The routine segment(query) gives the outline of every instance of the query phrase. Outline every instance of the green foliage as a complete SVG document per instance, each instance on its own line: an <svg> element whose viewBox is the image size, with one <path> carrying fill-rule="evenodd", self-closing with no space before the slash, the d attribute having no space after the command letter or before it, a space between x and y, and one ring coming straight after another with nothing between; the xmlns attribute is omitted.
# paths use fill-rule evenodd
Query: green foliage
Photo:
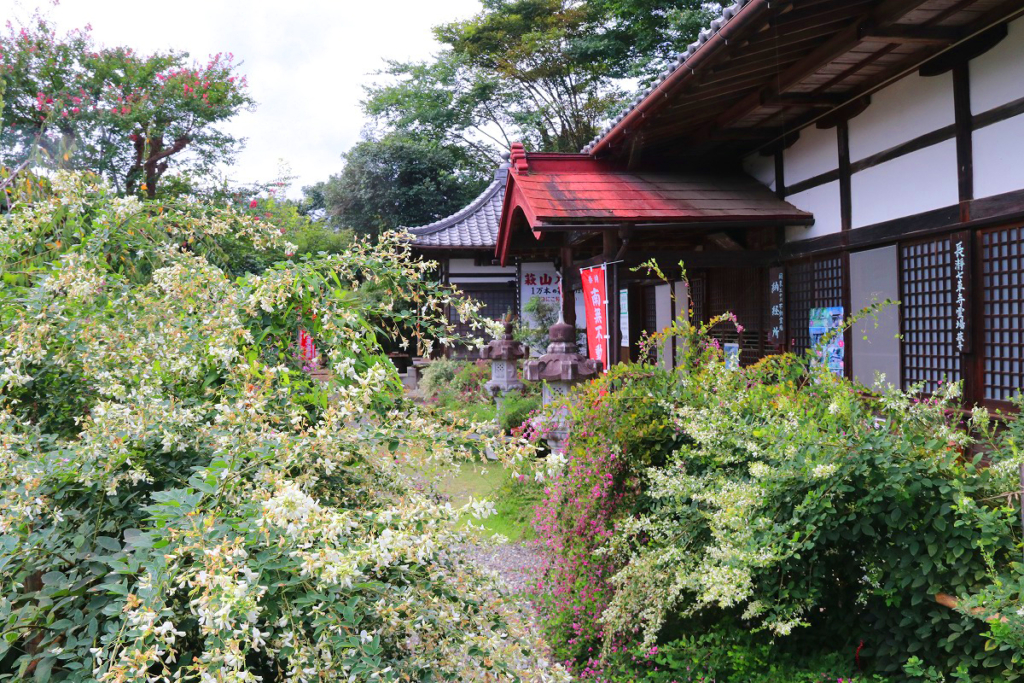
<svg viewBox="0 0 1024 683"><path fill-rule="evenodd" d="M368 88L366 112L392 129L462 146L494 161L493 145L506 150L513 141L523 141L529 148L544 151L576 152L592 138L602 123L628 102L627 91L617 79L638 77L649 80L669 63L719 9L699 0L601 0L583 3L564 0L498 0L485 2L482 11L470 19L435 27L435 36L447 47L427 63L388 63L388 82Z"/></svg>
<svg viewBox="0 0 1024 683"><path fill-rule="evenodd" d="M533 413L541 408L541 397L536 394L509 392L503 399L502 408L499 414L499 422L502 429L505 433L510 433L521 426Z"/></svg>
<svg viewBox="0 0 1024 683"><path fill-rule="evenodd" d="M495 514L483 522L484 528L496 534L500 534L513 542L533 539L532 521L534 506L543 498L543 484L523 475L506 471L501 486L490 496L495 502Z"/></svg>
<svg viewBox="0 0 1024 683"><path fill-rule="evenodd" d="M559 599L548 602L549 634L556 649L584 665L590 651L655 647L718 627L770 634L788 650L816 658L843 643L865 643L859 654L867 672L898 676L911 655L944 677L964 668L973 681L1019 681L1024 651L1018 644L1024 628L1018 511L1000 494L1017 489L1019 426L1015 423L985 449L995 466L986 468L966 452L973 439L958 425L958 385L949 385L926 400L893 389L876 397L816 365L811 357L773 356L752 367L728 370L714 341L680 321L675 332L685 335L683 369L674 372L648 366L625 366L576 391L568 405L573 423L566 474L553 487L540 521L543 534L561 540L547 577ZM936 602L941 592L961 599L960 611ZM606 571L596 577L586 558ZM571 588L588 585L585 594Z"/></svg>
<svg viewBox="0 0 1024 683"><path fill-rule="evenodd" d="M444 357L432 361L424 368L419 386L425 396L431 398L437 397L441 392L450 387L456 375L462 368L463 362Z"/></svg>
<svg viewBox="0 0 1024 683"><path fill-rule="evenodd" d="M460 319L482 325L475 306L423 275L431 266L412 259L401 237L385 234L377 243L355 242L344 253L276 263L260 275L230 276L207 259L226 235L251 241L254 249L283 248L280 228L246 211L197 199L172 205L118 196L96 179L59 171L30 201L19 198L0 221L0 484L0 679L15 681L277 681L339 677L355 680L567 680L560 667L537 663L522 616L458 551L472 538L458 526L463 512L486 514L488 505L475 500L466 510L438 505L409 486L408 472L421 473L427 463L460 463L490 448L511 468L530 452L464 434L423 414L404 400L401 383L378 340L414 328L433 338L453 335L446 311L455 306ZM294 342L299 327L312 334L329 373L322 383L305 373Z"/></svg>
<svg viewBox="0 0 1024 683"><path fill-rule="evenodd" d="M4 127L0 128L0 163L14 166L29 158L60 168L81 169L100 173L122 192L156 198L160 181L168 171L195 176L208 175L217 165L232 159L242 141L221 129L223 123L253 104L231 55L217 54L203 64L190 62L187 53L172 51L142 57L129 47L98 48L88 30L76 30L60 36L53 25L37 14L22 28L9 23L6 34L0 35L0 69L5 87Z"/></svg>
<svg viewBox="0 0 1024 683"><path fill-rule="evenodd" d="M524 306L524 312L532 316L534 323L529 325L527 320L520 320L514 332L514 338L523 343L534 352L543 353L549 342L549 329L558 319L559 310L556 306L542 299L538 296L532 296Z"/></svg>
<svg viewBox="0 0 1024 683"><path fill-rule="evenodd" d="M456 212L476 197L486 184L488 170L478 167L470 156L461 148L429 141L408 134L389 134L377 139L369 138L360 141L344 155L345 167L315 192L322 192L328 224L333 227L349 228L362 235L375 235L386 230L423 225Z"/></svg>
<svg viewBox="0 0 1024 683"><path fill-rule="evenodd" d="M604 65L611 76L637 78L644 84L652 82L662 72L674 64L674 60L721 11L722 2L707 2L703 0L592 0L588 4L593 12L604 19L600 29L580 40L579 50L582 59L592 59Z"/></svg>
<svg viewBox="0 0 1024 683"><path fill-rule="evenodd" d="M886 679L873 675L863 676L857 672L852 647L846 652L837 652L823 656L804 652L786 652L761 634L753 634L734 626L730 628L716 627L709 631L687 636L649 648L622 648L608 657L602 676L608 683L631 683L643 681L653 683L783 683L883 683Z"/></svg>

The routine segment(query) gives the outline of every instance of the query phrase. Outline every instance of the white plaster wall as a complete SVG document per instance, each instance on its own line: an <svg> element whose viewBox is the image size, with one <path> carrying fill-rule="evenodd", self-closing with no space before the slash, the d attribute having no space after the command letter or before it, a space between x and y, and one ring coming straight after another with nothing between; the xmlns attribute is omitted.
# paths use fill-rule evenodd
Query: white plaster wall
<svg viewBox="0 0 1024 683"><path fill-rule="evenodd" d="M855 379L866 386L873 387L878 373L884 374L886 383L899 385L900 375L899 320L897 305L885 307L878 315L877 323L871 316L855 324L852 335L851 362ZM895 245L867 251L850 253L851 312L855 314L866 307L886 299L899 300L897 247Z"/></svg>
<svg viewBox="0 0 1024 683"><path fill-rule="evenodd" d="M1008 102L1024 97L1024 18L1009 23L1009 35L993 49L970 62L971 107L974 114L981 113Z"/></svg>
<svg viewBox="0 0 1024 683"><path fill-rule="evenodd" d="M981 198L1024 189L1024 116L1018 116L975 131L973 145L974 180L975 198ZM1020 71L1024 72L1024 63Z"/></svg>
<svg viewBox="0 0 1024 683"><path fill-rule="evenodd" d="M924 78L914 73L873 95L871 104L867 110L849 122L851 161L857 161L943 127L953 124L955 116L953 98L952 75L948 73L934 77Z"/></svg>
<svg viewBox="0 0 1024 683"><path fill-rule="evenodd" d="M689 303L688 288L685 282L675 282L673 284L676 300L676 316L686 318L689 314ZM675 363L671 360L671 339L666 344L666 364L673 366ZM684 339L676 339L677 354L680 354L683 348Z"/></svg>
<svg viewBox="0 0 1024 683"><path fill-rule="evenodd" d="M784 178L787 186L838 168L838 149L837 132L835 128L820 130L813 126L801 129L799 139L793 146L784 151Z"/></svg>
<svg viewBox="0 0 1024 683"><path fill-rule="evenodd" d="M745 158L742 164L743 168L746 173L774 191L775 189L775 162L773 156L765 157L756 153Z"/></svg>
<svg viewBox="0 0 1024 683"><path fill-rule="evenodd" d="M656 320L657 331L663 330L671 324L672 320L672 303L671 299L672 289L672 285L668 284L655 286ZM667 340L659 352L659 362L666 366L669 361L671 346L671 341Z"/></svg>
<svg viewBox="0 0 1024 683"><path fill-rule="evenodd" d="M586 321L586 315L585 304L582 290L573 290L574 305L576 321L575 325L577 329L581 329L585 330L587 326Z"/></svg>
<svg viewBox="0 0 1024 683"><path fill-rule="evenodd" d="M955 140L949 140L852 175L852 227L856 228L957 204L959 200Z"/></svg>
<svg viewBox="0 0 1024 683"><path fill-rule="evenodd" d="M513 266L502 266L494 265L478 266L474 264L474 259L458 258L449 259L449 272L473 273L504 274L508 275L515 280L516 268Z"/></svg>
<svg viewBox="0 0 1024 683"><path fill-rule="evenodd" d="M798 226L790 226L786 228L786 238L787 242L795 241L817 237L841 231L841 213L839 183L836 181L785 197L786 201L798 208L813 213L816 222L810 227Z"/></svg>

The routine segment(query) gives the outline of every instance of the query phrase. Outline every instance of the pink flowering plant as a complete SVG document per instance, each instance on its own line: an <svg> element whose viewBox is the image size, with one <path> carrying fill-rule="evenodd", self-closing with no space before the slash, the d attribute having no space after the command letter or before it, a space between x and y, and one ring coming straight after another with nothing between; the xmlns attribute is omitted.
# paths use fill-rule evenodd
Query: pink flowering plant
<svg viewBox="0 0 1024 683"><path fill-rule="evenodd" d="M930 670L937 681L961 674L974 681L1018 681L1024 657L1019 635L1024 629L1019 508L1005 492L1020 489L1015 474L1022 461L1017 419L999 440L985 437L981 409L965 424L958 409L959 384L946 382L931 397L890 387L877 393L837 376L808 355L779 354L744 367L731 367L712 340L718 325L739 325L728 314L699 327L682 318L649 343L661 349L668 334L677 336L678 368L636 364L616 367L596 381L576 389L566 401L572 423L563 473L547 486L547 498L538 513L538 530L550 556L545 576L535 586L554 650L582 679L684 681L870 680L876 675L897 680L922 680L917 670ZM913 653L922 665L907 663Z"/></svg>
<svg viewBox="0 0 1024 683"><path fill-rule="evenodd" d="M0 161L13 167L29 162L99 172L119 191L154 198L167 171L200 176L213 170L217 163L229 161L242 142L217 126L254 104L232 54L220 53L201 61L191 61L186 53L172 51L143 56L130 47L97 45L89 27L62 33L44 17L36 13L24 26L8 21L0 37L0 82L3 86L0 128Z"/></svg>

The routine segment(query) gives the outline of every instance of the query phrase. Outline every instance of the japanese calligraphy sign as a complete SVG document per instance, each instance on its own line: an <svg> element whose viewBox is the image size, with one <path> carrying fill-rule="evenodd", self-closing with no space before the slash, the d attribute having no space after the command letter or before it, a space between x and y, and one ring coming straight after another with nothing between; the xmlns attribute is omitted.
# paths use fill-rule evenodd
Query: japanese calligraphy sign
<svg viewBox="0 0 1024 683"><path fill-rule="evenodd" d="M968 285L970 281L970 233L961 232L953 235L951 241L953 268L953 276L954 324L956 349L958 353L971 353L971 342Z"/></svg>
<svg viewBox="0 0 1024 683"><path fill-rule="evenodd" d="M776 267L769 270L769 343L780 346L784 346L786 342L785 323L785 302L784 269L780 267Z"/></svg>
<svg viewBox="0 0 1024 683"><path fill-rule="evenodd" d="M601 361L607 371L609 356L608 352L609 334L608 308L605 266L581 270L583 289L583 298L585 306L587 326L587 345L589 358Z"/></svg>
<svg viewBox="0 0 1024 683"><path fill-rule="evenodd" d="M528 302L535 297L552 306L557 311L561 306L560 274L552 262L526 262L521 264L520 285L520 314L521 320L529 326L534 328L538 324L533 315L524 310Z"/></svg>

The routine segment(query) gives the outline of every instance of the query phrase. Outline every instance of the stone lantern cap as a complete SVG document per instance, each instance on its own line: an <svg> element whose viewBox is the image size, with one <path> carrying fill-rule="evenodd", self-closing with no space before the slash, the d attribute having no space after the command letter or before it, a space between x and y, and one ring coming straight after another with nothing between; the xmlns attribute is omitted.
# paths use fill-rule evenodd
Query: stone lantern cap
<svg viewBox="0 0 1024 683"><path fill-rule="evenodd" d="M496 339L490 342L480 350L480 358L484 360L499 361L499 360L510 361L514 361L528 356L528 349L521 343L513 339L513 323L506 320L504 336L501 340Z"/></svg>
<svg viewBox="0 0 1024 683"><path fill-rule="evenodd" d="M549 329L549 338L550 342L544 355L537 359L530 360L524 363L523 373L524 379L531 381L563 381L572 382L581 381L598 375L603 369L602 362L584 357L578 351L575 341L575 328L560 320Z"/></svg>

